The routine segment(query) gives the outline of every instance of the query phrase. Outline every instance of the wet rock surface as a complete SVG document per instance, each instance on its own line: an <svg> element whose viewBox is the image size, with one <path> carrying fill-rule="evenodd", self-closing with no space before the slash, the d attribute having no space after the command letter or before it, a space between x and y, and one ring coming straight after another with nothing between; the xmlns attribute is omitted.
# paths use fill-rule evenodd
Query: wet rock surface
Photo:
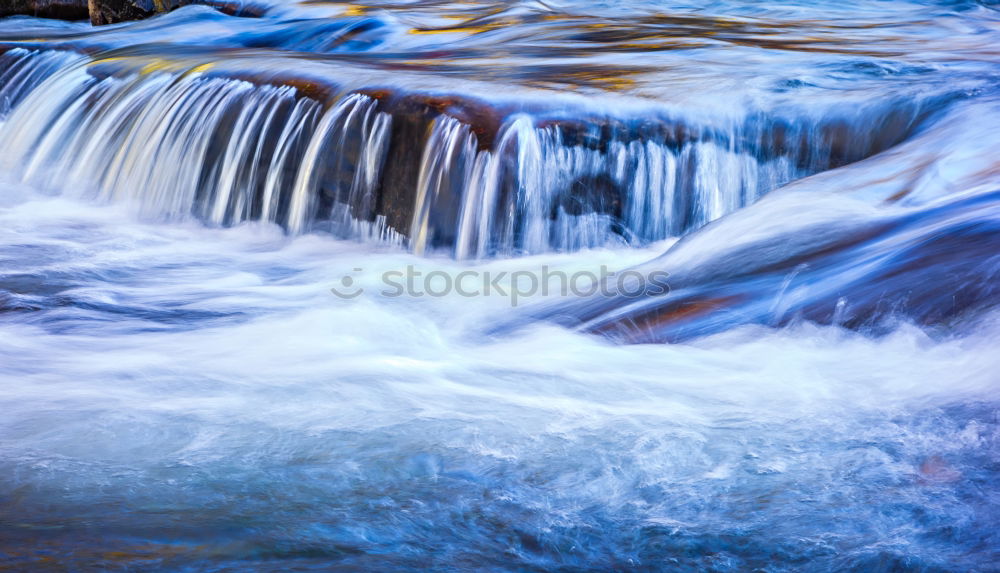
<svg viewBox="0 0 1000 573"><path fill-rule="evenodd" d="M94 26L105 25L144 19L188 5L206 5L229 15L249 17L260 17L266 10L266 6L238 0L229 1L225 0L1 0L0 5L0 18L18 15L74 21L89 19Z"/></svg>
<svg viewBox="0 0 1000 573"><path fill-rule="evenodd" d="M0 18L18 15L67 20L83 20L89 18L89 9L87 0L1 0L0 5Z"/></svg>

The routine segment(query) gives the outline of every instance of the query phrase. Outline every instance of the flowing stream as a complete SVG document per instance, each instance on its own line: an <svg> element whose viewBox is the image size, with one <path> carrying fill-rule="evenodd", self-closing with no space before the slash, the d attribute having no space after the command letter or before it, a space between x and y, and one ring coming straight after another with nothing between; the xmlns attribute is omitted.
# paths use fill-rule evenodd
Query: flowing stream
<svg viewBox="0 0 1000 573"><path fill-rule="evenodd" d="M101 27L26 17L0 18L0 567L13 570L270 571L306 570L993 571L1000 562L1000 291L1000 11L991 2L890 0L864 3L715 1L701 6L643 1L474 2L269 2L262 18L238 18L193 5L143 21Z"/></svg>

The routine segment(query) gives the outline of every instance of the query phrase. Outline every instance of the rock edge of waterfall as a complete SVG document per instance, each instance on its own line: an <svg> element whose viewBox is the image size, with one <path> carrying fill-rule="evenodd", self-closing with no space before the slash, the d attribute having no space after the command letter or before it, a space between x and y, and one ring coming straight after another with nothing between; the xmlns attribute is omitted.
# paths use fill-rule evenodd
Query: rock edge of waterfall
<svg viewBox="0 0 1000 573"><path fill-rule="evenodd" d="M0 18L20 15L73 21L88 19L96 26L143 19L188 5L206 5L229 15L249 17L261 17L266 10L264 6L238 0L0 0Z"/></svg>

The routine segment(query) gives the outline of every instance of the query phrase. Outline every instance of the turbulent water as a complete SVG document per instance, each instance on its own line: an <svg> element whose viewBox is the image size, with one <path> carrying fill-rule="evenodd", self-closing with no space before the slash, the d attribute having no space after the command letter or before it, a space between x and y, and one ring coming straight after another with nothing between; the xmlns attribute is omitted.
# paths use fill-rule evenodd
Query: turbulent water
<svg viewBox="0 0 1000 573"><path fill-rule="evenodd" d="M849 7L837 2L662 4L650 2L271 3L262 18L237 18L194 5L141 22L104 27L20 17L0 20L0 566L16 570L715 570L994 571L1000 561L1000 353L1000 292L1000 14L991 3L891 1Z"/></svg>

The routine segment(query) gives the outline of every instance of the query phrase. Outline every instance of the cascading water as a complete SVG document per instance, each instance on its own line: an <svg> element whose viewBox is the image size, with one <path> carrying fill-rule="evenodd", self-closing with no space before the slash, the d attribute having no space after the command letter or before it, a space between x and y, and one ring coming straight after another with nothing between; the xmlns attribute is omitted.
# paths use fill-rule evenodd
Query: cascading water
<svg viewBox="0 0 1000 573"><path fill-rule="evenodd" d="M6 116L27 94L49 76L64 68L72 66L80 57L74 54L60 51L46 51L42 52L15 48L0 54L0 117Z"/></svg>
<svg viewBox="0 0 1000 573"><path fill-rule="evenodd" d="M743 125L696 132L694 125L682 124L688 132L683 139L675 133L605 134L600 123L568 134L561 126L537 127L529 116L515 117L501 129L496 150L477 152L474 138L451 119L436 126L427 149L440 151L422 165L432 174L421 180L421 199L446 197L439 202L462 204L457 224L449 216L436 227L445 244L453 244L459 258L591 248L619 241L639 245L679 236L752 203L771 190L793 180L873 153L891 142L872 142L873 126L891 122L870 111L849 119L843 132L833 135L825 125L797 124L776 143L772 119L752 118ZM903 138L920 118L919 107L897 109L887 137ZM420 253L432 231L426 216L416 223L410 236L421 236L415 247ZM835 145L852 148L854 157L835 157ZM441 165L446 165L449 176L459 178L441 187ZM424 210L442 213L448 210L424 205Z"/></svg>
<svg viewBox="0 0 1000 573"><path fill-rule="evenodd" d="M0 18L0 570L732 571L992 571L1000 548L998 354L1000 289L1000 138L1000 11L983 1L786 2L610 3L513 1L328 3L266 0L260 18L234 18L200 5L106 28L30 17Z"/></svg>
<svg viewBox="0 0 1000 573"><path fill-rule="evenodd" d="M471 126L444 114L430 119L426 133L411 139L400 133L396 145L423 151L387 159L394 162L415 162L416 180L384 181L382 167L392 146L392 109L357 91L335 92L328 101L314 100L292 86L261 85L210 75L211 65L184 67L161 62L100 77L101 67L61 53L64 70L53 74L53 58L41 53L14 55L26 78L13 84L11 94L25 102L12 111L0 136L9 145L2 165L33 185L52 189L68 178L99 199L128 201L144 215L172 219L191 215L215 225L228 225L255 220L278 223L294 234L321 228L343 237L409 238L414 252L445 247L461 259L588 248L617 243L640 245L678 236L751 203L770 190L795 179L870 155L904 138L924 115L918 102L857 110L839 117L775 124L776 118L756 117L699 128L700 118L663 118L642 126L608 116L576 125L515 113L498 127L493 147L483 149ZM382 197L400 187L415 187L401 209L410 216L391 226L380 209Z"/></svg>
<svg viewBox="0 0 1000 573"><path fill-rule="evenodd" d="M331 221L338 232L346 232L372 213L372 196L384 156L389 117L375 111L372 99L359 95L347 96L329 109L289 87L256 86L246 81L207 77L195 69L187 73L151 72L96 80L83 66L75 65L65 72L40 83L5 123L0 137L11 144L3 162L5 168L20 173L23 180L44 188L54 188L67 179L83 182L82 192L104 200L125 200L144 214L172 219L193 215L217 226L255 220L280 223L294 233L305 231L317 219ZM331 187L318 188L328 180Z"/></svg>

